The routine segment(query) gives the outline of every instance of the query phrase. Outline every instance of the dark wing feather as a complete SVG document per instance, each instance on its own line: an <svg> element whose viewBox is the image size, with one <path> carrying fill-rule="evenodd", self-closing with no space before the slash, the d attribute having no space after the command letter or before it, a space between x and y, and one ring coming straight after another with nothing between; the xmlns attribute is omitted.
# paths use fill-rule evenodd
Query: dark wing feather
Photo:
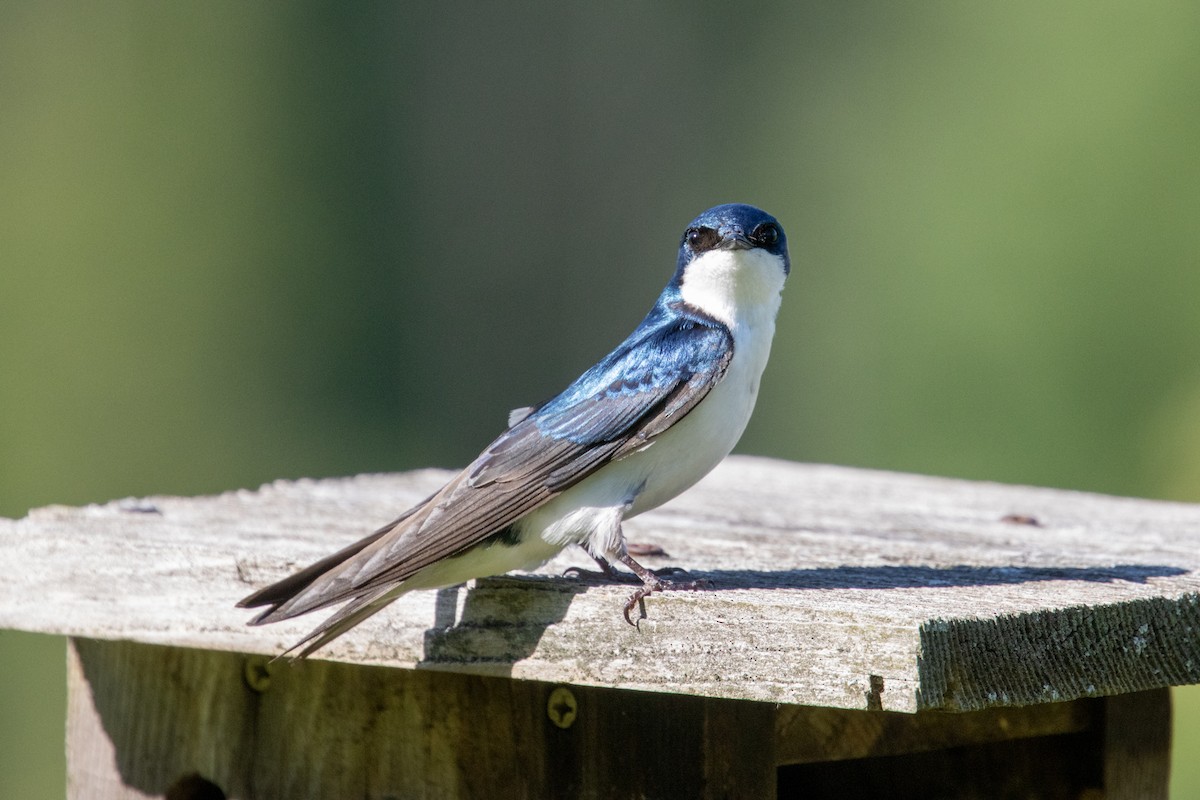
<svg viewBox="0 0 1200 800"><path fill-rule="evenodd" d="M289 576L254 593L239 601L237 607L250 608L267 605L278 606L300 593L324 573L348 560L382 537L427 504L434 496L430 496L419 503L400 517L369 535ZM270 611L251 621L256 623Z"/></svg>
<svg viewBox="0 0 1200 800"><path fill-rule="evenodd" d="M723 378L733 351L733 342L725 327L674 317L656 325L643 325L625 343L560 394L511 427L437 493L385 528L304 570L243 600L241 606L272 605L255 622L273 622L347 600L372 598L441 559L458 554L508 526L607 463L641 447L688 412Z"/></svg>

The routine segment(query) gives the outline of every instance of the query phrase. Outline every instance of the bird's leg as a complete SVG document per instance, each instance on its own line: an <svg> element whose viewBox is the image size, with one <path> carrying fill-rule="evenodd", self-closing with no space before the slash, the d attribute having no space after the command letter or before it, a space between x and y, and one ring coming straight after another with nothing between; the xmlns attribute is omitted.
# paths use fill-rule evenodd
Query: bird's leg
<svg viewBox="0 0 1200 800"><path fill-rule="evenodd" d="M600 567L599 573L576 567L565 569L564 575L605 579L612 581L629 582L640 579L642 585L636 589L624 607L623 614L626 621L633 626L639 627L629 616L636 605L640 610L639 621L647 616L643 599L654 592L670 590L697 590L709 588L711 583L705 580L678 582L665 579L663 575L686 574L684 570L674 567L651 570L638 563L633 556L667 556L666 552L656 545L630 544L625 541L620 522L622 516L617 516L614 528L607 532L608 536L597 542L588 542L609 557L600 556L589 546L584 547ZM632 577L613 568L613 560L623 563L632 573ZM623 511L628 511L628 503Z"/></svg>
<svg viewBox="0 0 1200 800"><path fill-rule="evenodd" d="M626 583L635 582L636 576L616 570L610 561L601 556L596 555L584 546L580 545L599 566L599 570L589 570L579 567L567 567L563 573L564 577L588 578L592 579ZM659 545L630 543L626 545L628 553L641 556L670 557ZM659 577L676 574L686 574L686 571L678 567L669 566L648 571Z"/></svg>
<svg viewBox="0 0 1200 800"><path fill-rule="evenodd" d="M684 582L678 582L664 579L659 576L659 571L652 571L642 566L627 553L623 552L617 559L642 580L643 585L634 591L624 607L624 619L631 625L639 627L631 618L630 613L636 605L639 609L639 620L647 618L644 599L652 593L671 590L688 590L692 591L709 589L712 585L710 581L703 579ZM684 572L676 567L676 572Z"/></svg>
<svg viewBox="0 0 1200 800"><path fill-rule="evenodd" d="M564 577L569 577L600 579L614 581L628 581L627 577L614 569L611 563L602 557L594 554L584 546L583 548L597 564L601 568L597 571L584 569L580 567L569 567L562 572Z"/></svg>

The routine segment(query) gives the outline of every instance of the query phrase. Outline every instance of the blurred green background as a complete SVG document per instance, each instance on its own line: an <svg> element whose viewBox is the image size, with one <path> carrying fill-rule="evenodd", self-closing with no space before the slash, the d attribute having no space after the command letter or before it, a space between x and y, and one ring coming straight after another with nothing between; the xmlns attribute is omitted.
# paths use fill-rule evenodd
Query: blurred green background
<svg viewBox="0 0 1200 800"><path fill-rule="evenodd" d="M1200 6L1189 2L858 3L411 4L3 3L0 19L0 515L16 517L37 506L160 493L201 494L291 477L461 465L501 428L508 409L548 397L629 332L669 276L681 227L715 202L751 201L786 224L794 266L758 411L739 450L776 457L1200 501ZM61 798L64 650L61 639L0 632L0 797ZM1178 690L1174 797L1200 797L1200 693Z"/></svg>

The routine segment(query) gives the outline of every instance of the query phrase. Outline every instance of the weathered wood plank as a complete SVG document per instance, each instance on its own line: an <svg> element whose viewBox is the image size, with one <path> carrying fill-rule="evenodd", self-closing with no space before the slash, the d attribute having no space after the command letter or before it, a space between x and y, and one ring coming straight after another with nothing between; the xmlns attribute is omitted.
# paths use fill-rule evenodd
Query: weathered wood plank
<svg viewBox="0 0 1200 800"><path fill-rule="evenodd" d="M68 748L70 797L101 800L157 797L186 776L199 774L230 797L245 800L303 797L417 798L538 797L603 798L647 797L762 798L781 796L912 797L1165 798L1167 759L1167 690L1028 707L963 713L852 711L622 690L322 662L269 665L264 657L123 642L75 639L70 642Z"/></svg>
<svg viewBox="0 0 1200 800"><path fill-rule="evenodd" d="M936 621L922 625L922 665L918 704L932 708L963 709L1055 702L1065 697L1106 696L1195 682L1197 645L1200 641L1200 596L1191 594L1175 598L1149 598L1114 602L1099 613L1091 606L1078 606L979 620ZM1019 666L1023 679L1012 680L1013 666Z"/></svg>
<svg viewBox="0 0 1200 800"><path fill-rule="evenodd" d="M1105 800L1165 800L1168 795L1170 759L1171 702L1168 688L1147 691L1106 698L1104 765Z"/></svg>
<svg viewBox="0 0 1200 800"><path fill-rule="evenodd" d="M782 706L779 711L779 796L835 796L842 800L885 797L900 800L939 797L973 798L1016 797L1044 800L1166 800L1169 768L1169 689L1158 689L1147 692L1043 705L960 713L926 712L903 714Z"/></svg>
<svg viewBox="0 0 1200 800"><path fill-rule="evenodd" d="M1104 721L1104 699L1087 699L1068 702L1013 708L992 708L979 711L955 713L936 711L922 711L915 714L880 711L869 712L802 706L780 706L776 717L777 739L777 763L783 765L867 759L1021 739L1101 731Z"/></svg>
<svg viewBox="0 0 1200 800"><path fill-rule="evenodd" d="M260 669L266 660L228 653L76 638L71 643L68 766L71 797L90 800L128 800L159 796L181 777L198 773L233 798L268 800L299 798L625 798L630 797L775 798L774 706L767 704L549 684L438 672L400 670L317 661Z"/></svg>
<svg viewBox="0 0 1200 800"><path fill-rule="evenodd" d="M665 508L631 521L630 536L663 546L673 557L651 565L681 565L715 582L716 591L651 597L640 632L622 623L619 610L630 589L555 577L568 565L590 563L581 552L568 552L533 575L487 579L459 589L413 593L319 654L333 660L435 669L561 682L845 708L964 710L1102 695L1200 681L1200 506L742 458L731 458L697 487ZM207 498L148 498L86 508L40 508L21 521L0 520L0 563L9 579L0 586L0 627L273 655L307 630L310 620L252 629L232 603L248 592L360 536L437 487L446 473L424 471L338 480L283 482Z"/></svg>
<svg viewBox="0 0 1200 800"><path fill-rule="evenodd" d="M1096 741L1099 732L1088 731L1080 733L1001 741L926 751L910 755L792 765L781 768L778 775L779 796L833 798L840 800L927 800L931 798L953 798L967 800L990 800L994 798L1019 798L1031 800L1107 800L1103 785L1102 753ZM1164 800L1150 796L1145 800Z"/></svg>

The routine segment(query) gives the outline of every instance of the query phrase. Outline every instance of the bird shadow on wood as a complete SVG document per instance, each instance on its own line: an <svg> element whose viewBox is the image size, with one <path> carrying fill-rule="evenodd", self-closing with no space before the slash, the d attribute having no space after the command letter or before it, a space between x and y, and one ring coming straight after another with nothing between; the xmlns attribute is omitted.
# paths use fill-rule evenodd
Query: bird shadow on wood
<svg viewBox="0 0 1200 800"><path fill-rule="evenodd" d="M593 584L541 575L519 576L504 575L476 580L473 588L464 585L438 590L434 623L424 634L424 657L417 668L436 669L443 666L461 670L464 664L470 664L473 672L497 676L510 676L513 663L533 655L548 627L563 620L575 595L585 591Z"/></svg>

